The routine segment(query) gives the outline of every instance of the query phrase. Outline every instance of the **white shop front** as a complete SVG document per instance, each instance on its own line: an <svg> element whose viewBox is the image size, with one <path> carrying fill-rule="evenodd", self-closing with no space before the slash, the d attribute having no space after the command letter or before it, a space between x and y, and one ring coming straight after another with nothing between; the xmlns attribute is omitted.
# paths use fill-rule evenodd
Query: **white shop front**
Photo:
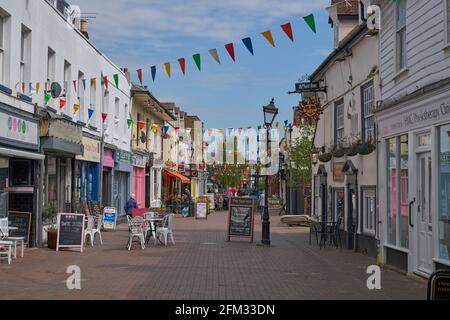
<svg viewBox="0 0 450 320"><path fill-rule="evenodd" d="M420 274L426 276L439 269L450 269L450 104L450 87L445 87L407 99L378 113L378 129L380 145L378 157L379 163L379 219L382 224L382 254L383 262L400 268L406 271Z"/></svg>

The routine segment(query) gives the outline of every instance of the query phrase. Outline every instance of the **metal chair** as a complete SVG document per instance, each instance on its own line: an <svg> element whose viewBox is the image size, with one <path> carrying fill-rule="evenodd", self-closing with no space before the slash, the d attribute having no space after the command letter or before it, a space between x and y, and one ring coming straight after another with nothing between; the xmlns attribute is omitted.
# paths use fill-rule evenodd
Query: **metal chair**
<svg viewBox="0 0 450 320"><path fill-rule="evenodd" d="M163 218L162 225L161 227L157 228L156 232L155 243L156 246L156 240L160 238L159 237L163 236L165 246L167 246L167 240L169 236L171 241L175 246L175 243L173 235L173 225L175 216L176 215L172 213L167 215Z"/></svg>
<svg viewBox="0 0 450 320"><path fill-rule="evenodd" d="M311 245L311 238L312 234L315 234L316 240L316 242L319 246L319 234L321 234L322 230L322 225L318 222L314 221L310 219L309 222L310 233L309 234L309 245Z"/></svg>
<svg viewBox="0 0 450 320"><path fill-rule="evenodd" d="M98 234L99 236L100 241L101 245L103 245L101 231L101 229L103 221L103 216L101 215L97 215L99 216L88 216L88 223L87 227L85 231L85 238L89 237L91 244L91 246L94 246L95 239L95 235Z"/></svg>
<svg viewBox="0 0 450 320"><path fill-rule="evenodd" d="M4 241L5 242L11 242L14 249L13 254L15 260L17 257L17 246L19 245L21 248L21 257L23 258L24 255L25 237L19 237L9 236L9 223L8 218L2 218L4 219L0 219L0 240Z"/></svg>
<svg viewBox="0 0 450 320"><path fill-rule="evenodd" d="M130 217L127 217L129 224L129 237L127 245L127 250L130 251L134 238L138 238L140 242L141 248L142 250L145 249L145 244L144 225L144 221L142 217L138 216L136 217L130 221Z"/></svg>

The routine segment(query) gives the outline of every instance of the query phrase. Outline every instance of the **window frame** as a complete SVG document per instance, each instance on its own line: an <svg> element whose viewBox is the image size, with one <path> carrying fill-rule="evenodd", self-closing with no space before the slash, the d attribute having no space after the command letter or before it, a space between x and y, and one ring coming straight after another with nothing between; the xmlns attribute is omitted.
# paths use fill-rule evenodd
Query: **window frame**
<svg viewBox="0 0 450 320"><path fill-rule="evenodd" d="M443 0L444 4L444 47L449 48L450 46L450 11L450 0Z"/></svg>
<svg viewBox="0 0 450 320"><path fill-rule="evenodd" d="M375 130L374 126L375 120L374 110L375 106L375 91L374 84L373 80L371 80L365 84L361 86L361 138L363 142L368 142L368 136L365 134L368 132L366 122L371 119L373 119L373 125L370 131L372 132L372 139L375 139ZM368 89L372 88L372 112L371 114L367 114L365 109L366 105L366 95L365 95Z"/></svg>
<svg viewBox="0 0 450 320"><path fill-rule="evenodd" d="M396 52L395 50L396 71L399 73L404 70L408 68L407 44L406 38L407 32L407 21L406 23L407 15L407 0L398 0L396 4L394 4L395 8L395 44ZM399 27L399 21L398 16L400 4L404 2L405 8L405 21L403 26ZM402 43L399 36L402 32L404 35L404 50L402 51ZM402 52L404 53L404 58L402 59L401 51Z"/></svg>
<svg viewBox="0 0 450 320"><path fill-rule="evenodd" d="M344 137L345 133L345 126L344 111L345 107L344 102L344 98L341 98L341 99L335 102L334 105L334 142L335 144L339 144ZM342 126L338 126L338 108L342 108ZM342 132L342 136L338 139L338 133L339 133Z"/></svg>
<svg viewBox="0 0 450 320"><path fill-rule="evenodd" d="M368 235L375 236L377 228L377 222L376 215L377 217L376 206L376 200L377 202L376 193L376 189L375 185L370 187L361 187L361 197L362 201L361 202L362 224L362 229L363 233ZM368 224L369 220L368 213L367 208L368 210L366 199L370 199L368 198L373 199L373 215L371 218L371 226Z"/></svg>

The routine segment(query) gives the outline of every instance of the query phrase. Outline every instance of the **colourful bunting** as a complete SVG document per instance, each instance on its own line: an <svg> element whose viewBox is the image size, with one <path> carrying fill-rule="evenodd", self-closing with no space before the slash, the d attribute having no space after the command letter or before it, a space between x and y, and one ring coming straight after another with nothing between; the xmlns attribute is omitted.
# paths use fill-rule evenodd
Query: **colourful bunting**
<svg viewBox="0 0 450 320"><path fill-rule="evenodd" d="M76 86L77 82L76 80L73 80L74 91L77 92L77 84Z"/></svg>
<svg viewBox="0 0 450 320"><path fill-rule="evenodd" d="M74 104L73 109L74 113L77 113L80 107L79 104Z"/></svg>
<svg viewBox="0 0 450 320"><path fill-rule="evenodd" d="M96 78L91 78L91 84L93 87L95 92L97 90L96 87Z"/></svg>
<svg viewBox="0 0 450 320"><path fill-rule="evenodd" d="M141 86L142 86L143 83L142 78L143 80L142 75L142 69L138 69L137 72L138 78L140 82Z"/></svg>
<svg viewBox="0 0 450 320"><path fill-rule="evenodd" d="M169 129L169 126L164 126L163 128L164 134L167 134Z"/></svg>
<svg viewBox="0 0 450 320"><path fill-rule="evenodd" d="M218 54L217 49L213 48L214 49L210 49L209 52L210 54L213 58L218 64L221 64L220 58Z"/></svg>
<svg viewBox="0 0 450 320"><path fill-rule="evenodd" d="M83 86L83 90L86 91L86 79L83 79L82 82Z"/></svg>
<svg viewBox="0 0 450 320"><path fill-rule="evenodd" d="M228 43L230 44L226 44L225 47L226 49L233 61L235 61L235 56L234 47L233 43Z"/></svg>
<svg viewBox="0 0 450 320"><path fill-rule="evenodd" d="M268 42L274 47L275 47L275 43L271 32L272 31L268 30L266 31L265 31L261 33Z"/></svg>
<svg viewBox="0 0 450 320"><path fill-rule="evenodd" d="M254 55L253 47L251 38L249 37L242 39L242 41L251 54Z"/></svg>
<svg viewBox="0 0 450 320"><path fill-rule="evenodd" d="M103 76L103 83L105 86L106 90L108 90L108 85L109 81L108 80L108 76Z"/></svg>
<svg viewBox="0 0 450 320"><path fill-rule="evenodd" d="M38 81L36 84L36 93L39 94L40 87L40 83Z"/></svg>
<svg viewBox="0 0 450 320"><path fill-rule="evenodd" d="M24 95L25 91L25 82L22 82L22 92Z"/></svg>
<svg viewBox="0 0 450 320"><path fill-rule="evenodd" d="M181 70L184 76L185 74L185 58L179 58L178 60Z"/></svg>
<svg viewBox="0 0 450 320"><path fill-rule="evenodd" d="M171 77L171 69L170 62L167 62L164 64L166 72L169 78Z"/></svg>
<svg viewBox="0 0 450 320"><path fill-rule="evenodd" d="M292 42L294 42L294 40L292 28L291 23L287 23L282 25L281 26L282 30L283 30Z"/></svg>
<svg viewBox="0 0 450 320"><path fill-rule="evenodd" d="M156 73L156 66L152 66L151 68L151 72L153 81L155 81Z"/></svg>
<svg viewBox="0 0 450 320"><path fill-rule="evenodd" d="M51 94L46 91L44 97L45 105L47 105L51 98Z"/></svg>
<svg viewBox="0 0 450 320"><path fill-rule="evenodd" d="M193 58L200 72L201 70L201 56L198 52L197 54L195 54L194 53Z"/></svg>
<svg viewBox="0 0 450 320"><path fill-rule="evenodd" d="M59 108L61 109L65 106L66 102L65 98L61 97L59 101Z"/></svg>
<svg viewBox="0 0 450 320"><path fill-rule="evenodd" d="M130 129L133 123L133 120L132 119L128 119L127 121L128 129Z"/></svg>
<svg viewBox="0 0 450 320"><path fill-rule="evenodd" d="M143 130L145 127L145 122L144 121L140 121L138 122L140 130Z"/></svg>
<svg viewBox="0 0 450 320"><path fill-rule="evenodd" d="M303 17L303 18L306 23L311 29L315 34L317 32L316 28L315 19L313 14L310 14L310 15Z"/></svg>
<svg viewBox="0 0 450 320"><path fill-rule="evenodd" d="M49 88L49 83L47 82L45 82L45 91L49 91L49 89L48 86Z"/></svg>
<svg viewBox="0 0 450 320"><path fill-rule="evenodd" d="M113 77L116 87L117 88L119 88L119 74L114 74Z"/></svg>
<svg viewBox="0 0 450 320"><path fill-rule="evenodd" d="M102 119L103 123L106 121L107 117L107 113L105 112L103 112L102 115Z"/></svg>
<svg viewBox="0 0 450 320"><path fill-rule="evenodd" d="M92 108L92 104L88 110L88 116L89 120L91 119L94 113L94 109Z"/></svg>
<svg viewBox="0 0 450 320"><path fill-rule="evenodd" d="M32 88L32 84L30 81L29 86L29 92L31 95Z"/></svg>

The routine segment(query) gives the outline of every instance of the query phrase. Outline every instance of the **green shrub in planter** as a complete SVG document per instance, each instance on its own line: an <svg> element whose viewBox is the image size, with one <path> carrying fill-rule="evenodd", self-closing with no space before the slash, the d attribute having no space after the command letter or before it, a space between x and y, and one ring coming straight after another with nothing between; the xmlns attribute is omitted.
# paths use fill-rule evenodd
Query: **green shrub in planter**
<svg viewBox="0 0 450 320"><path fill-rule="evenodd" d="M332 155L331 153L323 153L318 156L318 157L321 162L325 163L331 161Z"/></svg>
<svg viewBox="0 0 450 320"><path fill-rule="evenodd" d="M358 154L356 145L354 145L350 147L345 150L346 155L352 157L357 155Z"/></svg>
<svg viewBox="0 0 450 320"><path fill-rule="evenodd" d="M371 153L375 150L375 145L374 145L370 143L361 143L363 144L358 144L356 148L358 153L362 155L367 155Z"/></svg>
<svg viewBox="0 0 450 320"><path fill-rule="evenodd" d="M333 156L337 158L339 158L343 157L346 153L346 149L344 148L338 148L333 151Z"/></svg>

